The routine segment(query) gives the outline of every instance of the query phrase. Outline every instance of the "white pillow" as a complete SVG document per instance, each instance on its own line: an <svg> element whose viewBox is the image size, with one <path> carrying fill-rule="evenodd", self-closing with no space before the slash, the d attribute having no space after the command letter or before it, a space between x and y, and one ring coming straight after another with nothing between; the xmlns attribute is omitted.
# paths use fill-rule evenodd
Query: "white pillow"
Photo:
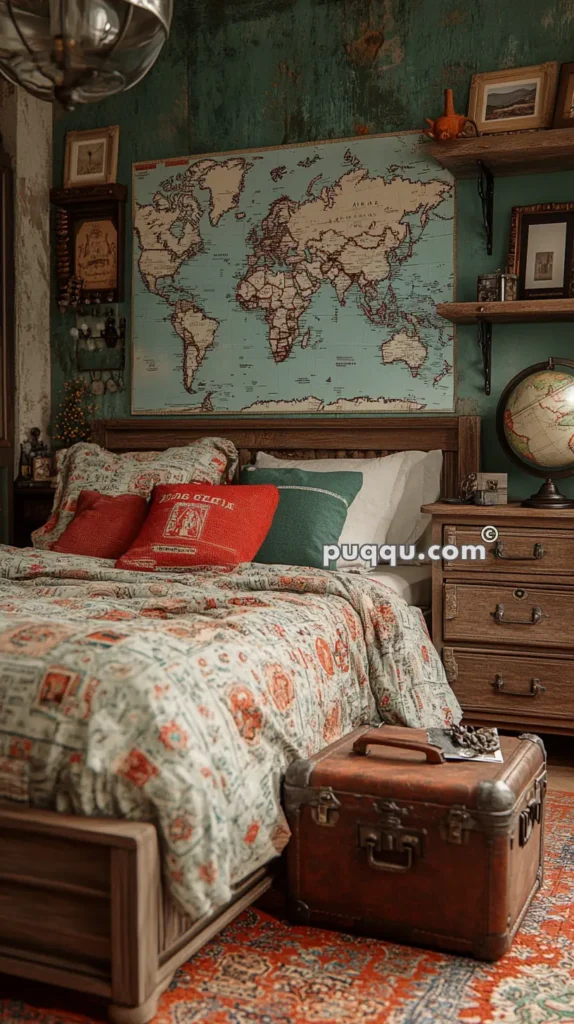
<svg viewBox="0 0 574 1024"><path fill-rule="evenodd" d="M339 540L339 545L372 543L379 545L384 544L406 482L406 475L404 467L404 453L373 459L339 459L295 460L280 459L259 451L255 464L257 468L302 469L311 472L353 471L363 473L363 483L361 489L350 506L345 524ZM353 561L339 560L337 568L347 568L353 565L365 565L360 558Z"/></svg>
<svg viewBox="0 0 574 1024"><path fill-rule="evenodd" d="M428 452L406 452L407 458L408 475L386 538L388 544L417 544L430 523L431 517L420 512L421 506L438 500L440 496L443 455L441 449Z"/></svg>
<svg viewBox="0 0 574 1024"><path fill-rule="evenodd" d="M400 452L384 457L369 459L302 459L296 460L280 459L262 452L257 453L255 465L259 468L303 469L312 472L355 471L363 473L363 485L350 507L339 542L340 545L371 543L379 545L387 543L407 544L416 542L422 534L431 517L421 515L420 508L422 504L436 500L440 493L440 480L442 464L442 451L429 452ZM354 561L339 560L338 569L367 564L360 558Z"/></svg>

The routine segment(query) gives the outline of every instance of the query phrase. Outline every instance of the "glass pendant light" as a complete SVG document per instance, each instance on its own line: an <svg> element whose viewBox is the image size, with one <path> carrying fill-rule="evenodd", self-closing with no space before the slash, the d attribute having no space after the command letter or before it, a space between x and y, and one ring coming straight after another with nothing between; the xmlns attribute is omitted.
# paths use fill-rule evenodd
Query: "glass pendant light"
<svg viewBox="0 0 574 1024"><path fill-rule="evenodd" d="M0 73L40 99L59 102L68 110L79 104L95 102L130 88L142 79L154 63L169 33L174 0L0 0Z"/></svg>

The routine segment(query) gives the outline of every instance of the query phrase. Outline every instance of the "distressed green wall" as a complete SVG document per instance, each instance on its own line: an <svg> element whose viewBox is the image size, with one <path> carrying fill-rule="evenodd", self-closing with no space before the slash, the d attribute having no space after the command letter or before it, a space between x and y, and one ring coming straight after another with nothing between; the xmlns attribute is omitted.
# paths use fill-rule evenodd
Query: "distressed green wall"
<svg viewBox="0 0 574 1024"><path fill-rule="evenodd" d="M130 184L132 161L350 136L357 133L399 131L423 126L424 118L441 112L443 87L453 86L457 110L465 112L472 73L554 60L574 60L574 0L378 0L176 0L171 37L154 69L135 89L115 99L56 118L54 133L54 184L61 184L65 131L117 123L121 126L118 180ZM534 481L510 467L499 450L494 431L494 414L500 391L514 374L527 365L552 355L574 356L572 325L495 326L492 395L488 400L482 392L481 362L474 328L459 329L458 364L458 411L481 413L484 423L484 468L510 471L513 494L530 494ZM473 182L460 183L458 210L458 299L474 299L477 274L504 265L511 205L574 199L574 174L565 173L500 180L496 186L494 255L487 259L483 241L480 206ZM73 372L70 321L53 312L53 400L59 402L64 378ZM99 400L98 415L129 416L129 390ZM128 288L126 311L129 317L129 251L126 255Z"/></svg>

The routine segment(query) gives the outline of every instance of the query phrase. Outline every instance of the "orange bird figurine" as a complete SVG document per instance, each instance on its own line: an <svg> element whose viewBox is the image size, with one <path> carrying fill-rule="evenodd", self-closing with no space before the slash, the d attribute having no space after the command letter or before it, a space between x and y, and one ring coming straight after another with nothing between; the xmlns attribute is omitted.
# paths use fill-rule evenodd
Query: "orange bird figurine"
<svg viewBox="0 0 574 1024"><path fill-rule="evenodd" d="M458 138L461 134L465 125L469 123L473 125L478 136L478 129L475 122L464 115L457 114L454 109L452 89L447 88L444 93L445 99L444 114L434 120L427 118L427 121L430 126L430 130L425 130L424 134L439 142L448 141Z"/></svg>

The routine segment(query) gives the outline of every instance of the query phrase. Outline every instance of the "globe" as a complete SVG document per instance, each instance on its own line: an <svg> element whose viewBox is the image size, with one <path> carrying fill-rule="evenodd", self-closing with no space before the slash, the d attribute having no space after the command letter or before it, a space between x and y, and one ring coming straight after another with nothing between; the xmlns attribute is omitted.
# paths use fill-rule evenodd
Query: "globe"
<svg viewBox="0 0 574 1024"><path fill-rule="evenodd" d="M499 438L509 457L524 470L545 478L546 482L538 493L522 504L532 507L570 508L574 506L574 502L564 497L558 490L553 478L566 476L574 472L574 374L570 369L574 362L569 360L550 359L545 363L535 364L521 372L507 385L500 399L497 414L497 423ZM559 368L555 365L568 366L568 370Z"/></svg>

